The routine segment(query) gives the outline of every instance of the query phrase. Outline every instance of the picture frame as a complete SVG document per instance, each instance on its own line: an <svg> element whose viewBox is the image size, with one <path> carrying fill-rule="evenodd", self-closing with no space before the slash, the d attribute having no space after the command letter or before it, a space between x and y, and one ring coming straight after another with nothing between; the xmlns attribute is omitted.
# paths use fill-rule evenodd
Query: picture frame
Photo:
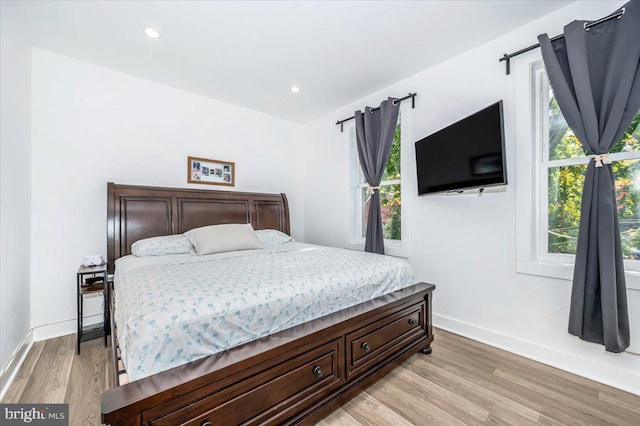
<svg viewBox="0 0 640 426"><path fill-rule="evenodd" d="M235 163L231 162L205 158L188 156L187 167L187 182L190 183L228 186L235 187Z"/></svg>

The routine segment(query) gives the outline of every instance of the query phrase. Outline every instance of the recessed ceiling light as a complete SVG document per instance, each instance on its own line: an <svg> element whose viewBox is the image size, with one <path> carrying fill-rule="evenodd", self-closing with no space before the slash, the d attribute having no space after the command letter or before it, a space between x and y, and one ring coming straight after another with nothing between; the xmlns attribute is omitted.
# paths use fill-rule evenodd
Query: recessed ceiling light
<svg viewBox="0 0 640 426"><path fill-rule="evenodd" d="M156 39L160 37L160 35L155 29L151 28L146 28L145 30L145 34L150 37Z"/></svg>
<svg viewBox="0 0 640 426"><path fill-rule="evenodd" d="M300 88L297 86L292 86L291 89L292 92L296 93L300 92Z"/></svg>

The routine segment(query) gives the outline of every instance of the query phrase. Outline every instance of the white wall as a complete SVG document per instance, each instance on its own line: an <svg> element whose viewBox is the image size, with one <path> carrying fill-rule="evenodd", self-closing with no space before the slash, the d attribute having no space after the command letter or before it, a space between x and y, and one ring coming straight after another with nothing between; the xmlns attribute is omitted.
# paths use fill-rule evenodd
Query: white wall
<svg viewBox="0 0 640 426"><path fill-rule="evenodd" d="M30 278L29 274L30 224L29 220L30 208L30 84L31 50L25 36L22 32L22 23L15 11L15 4L0 2L0 157L1 161L0 192L0 367L4 373L12 356L26 336L30 326ZM0 390L9 376L3 374Z"/></svg>
<svg viewBox="0 0 640 426"><path fill-rule="evenodd" d="M161 186L221 189L226 187L186 184L186 162L189 155L236 162L236 190L287 193L292 216L292 232L295 239L302 236L302 207L299 181L295 179L297 150L301 127L286 121L38 49L34 49L32 61L32 251L32 323L35 340L75 331L75 274L84 254L106 254L106 182ZM99 313L100 301L96 302L91 312Z"/></svg>
<svg viewBox="0 0 640 426"><path fill-rule="evenodd" d="M304 130L306 165L305 189L310 193L323 193L332 188L330 203L325 197L305 197L304 202L305 238L307 242L341 246L348 231L349 197L349 138L347 129L342 135L334 121L353 115L353 111L368 105L374 106L388 96L400 96L417 91L416 108L411 111L409 140L416 141L500 99L504 99L509 185L501 191L475 195L412 196L410 200L411 234L411 254L409 259L419 280L435 283L437 287L434 296L434 321L436 325L585 376L640 394L640 356L627 353L615 355L605 352L602 346L584 342L566 333L571 285L569 281L516 273L516 212L515 149L528 149L522 143L525 129L515 129L515 76L506 76L504 64L497 61L501 55L535 43L537 34L547 32L552 36L561 33L563 25L575 19L596 19L611 13L621 2L577 2L500 38L357 101L307 125ZM640 340L640 318L636 312L640 307L640 292L629 290L634 334ZM402 173L411 177L411 194L417 194L414 165ZM531 62L540 58L539 50L513 60Z"/></svg>

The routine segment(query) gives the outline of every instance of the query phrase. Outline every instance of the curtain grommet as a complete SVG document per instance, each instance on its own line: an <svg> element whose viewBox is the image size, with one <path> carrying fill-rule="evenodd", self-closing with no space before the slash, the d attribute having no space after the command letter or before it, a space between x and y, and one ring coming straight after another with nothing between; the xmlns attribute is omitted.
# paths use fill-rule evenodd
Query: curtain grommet
<svg viewBox="0 0 640 426"><path fill-rule="evenodd" d="M620 10L620 15L615 19L621 19L624 15L626 11L626 8L624 7L623 6Z"/></svg>

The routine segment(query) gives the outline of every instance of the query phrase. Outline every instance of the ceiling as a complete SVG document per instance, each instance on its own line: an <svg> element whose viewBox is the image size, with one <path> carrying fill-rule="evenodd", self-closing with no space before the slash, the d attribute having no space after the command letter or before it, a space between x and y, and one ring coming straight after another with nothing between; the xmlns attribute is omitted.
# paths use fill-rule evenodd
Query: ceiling
<svg viewBox="0 0 640 426"><path fill-rule="evenodd" d="M33 45L71 57L299 123L305 123L503 34L566 5L571 1L235 1L22 1L15 5L17 13L23 15ZM143 34L146 27L152 27L160 33L160 38L152 39ZM295 95L289 88L298 85L302 90Z"/></svg>

